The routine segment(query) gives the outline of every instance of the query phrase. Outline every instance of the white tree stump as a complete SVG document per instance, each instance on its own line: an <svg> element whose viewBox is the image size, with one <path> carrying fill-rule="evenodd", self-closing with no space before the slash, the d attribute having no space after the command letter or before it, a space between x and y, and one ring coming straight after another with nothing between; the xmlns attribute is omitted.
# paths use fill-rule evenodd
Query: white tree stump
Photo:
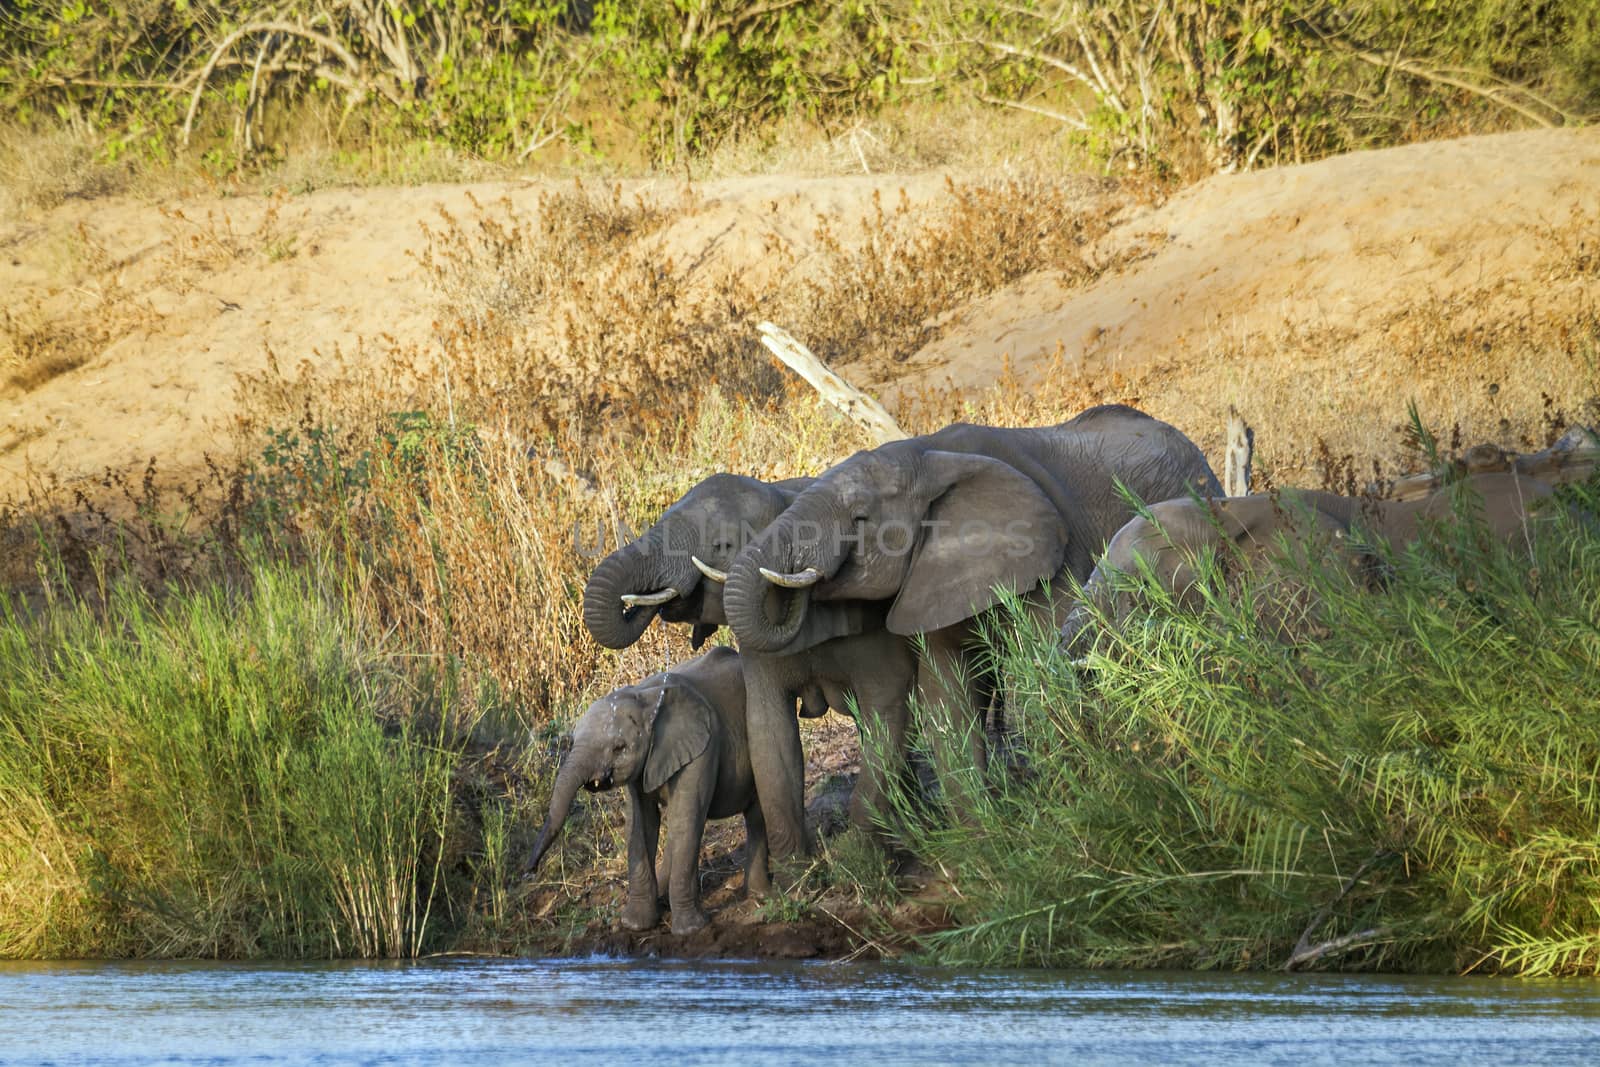
<svg viewBox="0 0 1600 1067"><path fill-rule="evenodd" d="M1254 437L1253 430L1242 418L1236 408L1230 404L1224 460L1224 491L1228 497L1247 496L1250 492Z"/></svg>

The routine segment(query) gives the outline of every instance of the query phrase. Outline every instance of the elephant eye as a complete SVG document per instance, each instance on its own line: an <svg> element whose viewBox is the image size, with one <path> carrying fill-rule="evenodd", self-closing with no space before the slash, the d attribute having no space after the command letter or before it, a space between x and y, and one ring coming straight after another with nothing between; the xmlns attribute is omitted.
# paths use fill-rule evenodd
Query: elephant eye
<svg viewBox="0 0 1600 1067"><path fill-rule="evenodd" d="M618 741L614 746L614 751L621 754L627 747L626 741Z"/></svg>

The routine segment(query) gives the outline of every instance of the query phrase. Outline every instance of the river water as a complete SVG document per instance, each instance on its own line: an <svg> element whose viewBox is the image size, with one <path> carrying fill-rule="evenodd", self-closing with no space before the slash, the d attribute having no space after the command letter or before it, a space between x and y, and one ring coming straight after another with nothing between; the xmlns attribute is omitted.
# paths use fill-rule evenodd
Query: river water
<svg viewBox="0 0 1600 1067"><path fill-rule="evenodd" d="M454 959L402 964L0 963L0 1064L288 1064L308 1065L531 1064L594 1056L614 1063L733 1064L1223 1063L1600 1064L1600 984L1574 981L1022 971L956 972L878 965Z"/></svg>

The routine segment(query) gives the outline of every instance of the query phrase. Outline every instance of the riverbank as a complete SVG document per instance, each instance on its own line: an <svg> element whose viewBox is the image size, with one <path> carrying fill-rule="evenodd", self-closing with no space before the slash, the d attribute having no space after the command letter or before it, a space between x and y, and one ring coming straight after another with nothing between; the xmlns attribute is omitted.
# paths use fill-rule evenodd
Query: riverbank
<svg viewBox="0 0 1600 1067"><path fill-rule="evenodd" d="M896 811L909 863L836 835L791 898L762 904L740 898L736 827L715 831L705 858L722 927L693 940L616 935L624 840L617 796L590 798L536 881L517 873L540 822L562 732L589 700L689 655L687 635L658 625L622 654L596 648L580 617L581 588L597 556L718 470L774 480L817 472L865 444L859 430L786 380L762 355L751 321L772 316L864 383L880 367L902 426L921 433L958 418L1010 426L1056 422L1100 401L1132 402L1188 432L1217 464L1229 404L1256 426L1258 484L1377 493L1432 459L1403 402L1413 394L1446 462L1483 440L1526 451L1600 412L1593 185L1557 179L1589 158L1592 133L1561 131L1496 140L1472 168L1473 143L1380 153L1204 185L1152 213L1131 185L1036 174L817 182L766 203L757 185L652 197L600 187L522 189L507 205L406 194L430 225L363 246L362 227L401 201L320 199L176 205L74 204L8 235L6 277L31 276L37 302L6 320L9 501L0 513L7 609L0 640L0 956L408 956L442 952L900 953L989 964L1279 968L1304 948L1322 968L1577 974L1600 966L1585 910L1597 896L1593 797L1597 548L1581 524L1533 555L1487 555L1476 542L1438 543L1389 564L1386 590L1344 589L1327 635L1284 649L1250 626L1229 586L1206 613L1179 617L1157 603L1081 677L1048 637L997 646L1015 709L1016 775L985 782L992 803L965 829L909 801ZM1044 323L1074 294L1115 299L1172 328L1144 360L1061 359L1007 369L1010 336L994 300ZM1443 165L1484 194L1534 170L1513 239L1430 192L1416 173ZM1173 269L1229 259L1266 266L1256 279L1230 273L1214 334L1157 290ZM1359 240L1360 218L1330 208L1362 167L1361 189L1390 188L1423 241ZM836 716L804 725L813 789L851 774L853 726ZM945 385L933 345L960 335L964 367L993 366L988 384ZM1245 232L1218 224L1231 191L1274 194ZM1363 298L1336 327L1308 295L1330 278ZM1228 316L1260 313L1260 292L1299 293L1239 337L1226 334ZM1427 284L1370 286L1384 258Z"/></svg>
<svg viewBox="0 0 1600 1067"><path fill-rule="evenodd" d="M623 889L623 818L616 794L597 794L566 830L558 859L531 881L519 873L548 794L560 718L529 731L517 707L457 668L438 673L370 626L336 564L247 561L231 576L151 594L127 576L109 581L98 600L73 591L60 572L41 607L0 615L0 857L0 955L19 957L408 957L446 951L721 958L898 958L1019 966L1320 967L1436 973L1588 974L1600 966L1600 948L1587 922L1600 887L1594 842L1600 727L1588 713L1600 698L1600 487L1571 486L1529 546L1504 546L1466 525L1391 557L1380 588L1327 561L1306 560L1300 580L1319 595L1317 623L1291 642L1250 607L1261 591L1222 568L1203 572L1205 608L1180 608L1149 587L1145 607L1108 627L1083 666L1056 652L1054 634L998 630L992 649L1005 682L1011 753L987 777L969 821L951 821L925 797L893 797L902 854L888 855L855 829L829 834L785 897L744 900L738 826L723 823L708 836L701 868L714 925L693 937L616 931ZM850 721L832 716L807 729L813 819L837 828L859 758Z"/></svg>

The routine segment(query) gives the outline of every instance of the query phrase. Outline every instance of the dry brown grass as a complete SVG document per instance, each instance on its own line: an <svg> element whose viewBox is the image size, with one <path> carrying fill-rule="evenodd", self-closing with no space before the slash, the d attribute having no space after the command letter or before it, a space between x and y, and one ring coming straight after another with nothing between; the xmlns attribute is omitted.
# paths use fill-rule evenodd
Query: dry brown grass
<svg viewBox="0 0 1600 1067"><path fill-rule="evenodd" d="M0 385L26 393L95 359L113 338L123 335L140 318L136 303L122 284L116 257L81 224L74 233L66 253L80 263L87 282L78 289L94 302L88 313L62 314L54 312L36 295L0 310Z"/></svg>
<svg viewBox="0 0 1600 1067"><path fill-rule="evenodd" d="M1106 267L1091 265L1085 255L1090 245L1108 229L1111 210L1120 200L1110 183L1013 178L987 183L963 184L947 181L946 198L931 210L915 208L904 192L890 209L875 194L872 212L855 233L842 233L837 220L821 219L816 232L819 263L773 313L778 322L792 323L803 336L815 338L811 346L826 363L901 362L939 335L940 318L952 309L1038 270L1061 271L1069 285L1087 281Z"/></svg>
<svg viewBox="0 0 1600 1067"><path fill-rule="evenodd" d="M0 212L49 209L71 198L106 196L123 190L130 173L125 165L104 161L102 138L81 121L32 129L11 125L0 126Z"/></svg>
<svg viewBox="0 0 1600 1067"><path fill-rule="evenodd" d="M163 245L165 274L179 292L187 292L196 279L225 265L252 256L259 256L271 261L290 258L297 253L292 221L283 217L288 198L280 189L268 195L258 215L248 221L225 209L210 209L193 216L180 207L159 207L168 236Z"/></svg>

